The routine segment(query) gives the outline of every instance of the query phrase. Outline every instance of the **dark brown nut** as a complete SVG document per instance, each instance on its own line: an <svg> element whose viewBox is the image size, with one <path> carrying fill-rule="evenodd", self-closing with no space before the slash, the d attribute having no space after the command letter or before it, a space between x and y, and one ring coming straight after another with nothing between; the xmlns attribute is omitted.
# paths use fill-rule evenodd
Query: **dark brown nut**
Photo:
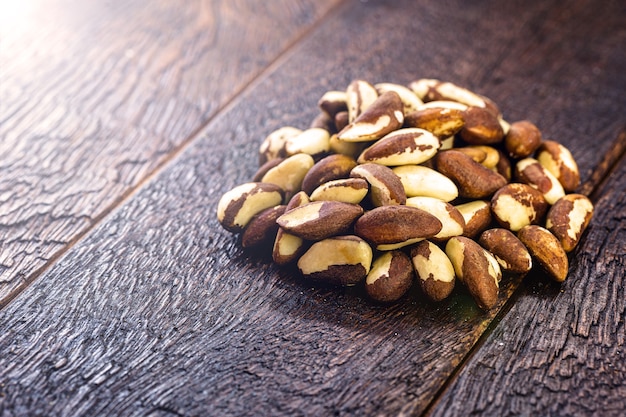
<svg viewBox="0 0 626 417"><path fill-rule="evenodd" d="M388 166L394 166L414 164L419 164L428 160L436 154L440 146L440 142L438 138L431 133L423 129L413 128L402 128L394 131L388 134L363 151L356 162L363 163L371 162Z"/></svg>
<svg viewBox="0 0 626 417"><path fill-rule="evenodd" d="M349 115L347 111L341 111L336 114L334 119L335 125L335 127L338 132L344 129L349 123Z"/></svg>
<svg viewBox="0 0 626 417"><path fill-rule="evenodd" d="M497 173L479 164L463 153L453 150L447 150L438 153L435 158L437 170L452 180L458 187L460 196L479 199L489 197L497 190L507 183L506 179Z"/></svg>
<svg viewBox="0 0 626 417"><path fill-rule="evenodd" d="M547 202L541 193L528 185L519 183L511 183L498 190L494 195L491 201L491 208L494 218L504 227L515 232L527 225L536 224L542 222L549 206Z"/></svg>
<svg viewBox="0 0 626 417"><path fill-rule="evenodd" d="M567 255L558 239L548 230L540 226L534 225L529 225L521 229L518 233L518 238L527 248L534 260L536 260L545 272L553 279L558 282L562 282L566 279L568 272L568 260Z"/></svg>
<svg viewBox="0 0 626 417"><path fill-rule="evenodd" d="M353 168L357 166L356 161L351 157L340 154L332 154L318 161L306 174L302 182L302 190L310 195L317 187L329 181L345 178L348 178Z"/></svg>
<svg viewBox="0 0 626 417"><path fill-rule="evenodd" d="M499 264L502 270L516 274L526 274L532 267L532 259L526 247L511 231L501 228L495 228L484 231L479 238L479 244L493 255Z"/></svg>
<svg viewBox="0 0 626 417"><path fill-rule="evenodd" d="M330 150L330 146L329 142L330 138L330 134L327 130L320 128L310 128L303 131L298 135L288 138L285 145L285 149L287 156L296 155L294 154L302 153L314 156L322 155Z"/></svg>
<svg viewBox="0 0 626 417"><path fill-rule="evenodd" d="M534 158L525 158L517 162L515 169L515 177L519 182L527 184L541 192L548 203L553 204L559 199L565 195L565 191L558 180Z"/></svg>
<svg viewBox="0 0 626 417"><path fill-rule="evenodd" d="M309 128L320 128L325 130L331 133L336 133L336 130L334 118L330 118L326 113L321 112L310 122Z"/></svg>
<svg viewBox="0 0 626 417"><path fill-rule="evenodd" d="M367 294L373 299L380 302L392 302L401 298L410 288L412 284L414 275L411 261L407 255L401 251L396 250L382 253L378 258L373 261L371 268L366 278L365 287Z"/></svg>
<svg viewBox="0 0 626 417"><path fill-rule="evenodd" d="M447 202L451 201L458 197L458 188L450 179L433 169L419 165L405 165L391 169L400 179L403 185L407 197L424 196L434 197Z"/></svg>
<svg viewBox="0 0 626 417"><path fill-rule="evenodd" d="M285 126L270 133L261 144L259 150L259 165L263 165L268 161L278 158L283 158L287 156L286 149L287 140L302 133L302 130L294 127Z"/></svg>
<svg viewBox="0 0 626 417"><path fill-rule="evenodd" d="M322 96L318 102L318 105L321 110L331 118L334 119L338 112L347 111L346 96L346 91L328 91Z"/></svg>
<svg viewBox="0 0 626 417"><path fill-rule="evenodd" d="M564 146L557 142L551 141L543 141L537 151L536 158L540 163L543 166L557 178L566 192L574 192L580 183L580 176L578 166L569 150Z"/></svg>
<svg viewBox="0 0 626 417"><path fill-rule="evenodd" d="M352 286L363 280L370 271L373 255L371 247L359 237L349 235L329 238L315 243L302 255L297 264L300 271L305 278L335 285Z"/></svg>
<svg viewBox="0 0 626 417"><path fill-rule="evenodd" d="M217 217L222 227L231 232L236 233L243 231L250 221L255 215L268 208L281 204L284 196L281 188L274 184L252 182L239 185L223 195L218 203L217 210Z"/></svg>
<svg viewBox="0 0 626 417"><path fill-rule="evenodd" d="M495 167L496 171L501 175L509 182L511 181L512 177L512 170L511 163L509 159L502 151L498 150L499 156L498 162Z"/></svg>
<svg viewBox="0 0 626 417"><path fill-rule="evenodd" d="M279 158L275 158L268 161L261 165L255 173L252 178L252 182L261 182L263 177L268 171L276 166L286 159L281 157Z"/></svg>
<svg viewBox="0 0 626 417"><path fill-rule="evenodd" d="M280 205L266 209L252 218L242 234L241 244L243 248L250 248L258 246L264 243L274 241L279 227L275 220L286 211L286 205Z"/></svg>
<svg viewBox="0 0 626 417"><path fill-rule="evenodd" d="M461 149L474 149L483 152L485 156L480 163L487 168L494 170L497 166L500 159L501 155L497 149L491 146L485 145L473 145L465 148L458 148Z"/></svg>
<svg viewBox="0 0 626 417"><path fill-rule="evenodd" d="M493 256L474 241L465 237L458 236L450 239L446 245L445 251L454 268L456 276L467 288L479 307L484 310L490 310L496 303L498 298L499 284L502 275L499 265Z"/></svg>
<svg viewBox="0 0 626 417"><path fill-rule="evenodd" d="M403 113L405 116L410 113L414 111L423 104L423 101L411 90L403 85L391 83L379 83L374 86L376 89L379 95L381 95L387 92L392 91L398 94L403 104Z"/></svg>
<svg viewBox="0 0 626 417"><path fill-rule="evenodd" d="M433 243L427 240L423 240L411 248L411 258L414 269L419 279L420 287L428 298L434 301L441 301L448 297L454 288L455 282L455 274L453 266L449 259L443 250Z"/></svg>
<svg viewBox="0 0 626 417"><path fill-rule="evenodd" d="M532 155L540 145L542 140L541 132L536 125L529 121L525 120L521 121L518 121L511 124L504 140L504 146L510 157L516 159L521 159Z"/></svg>
<svg viewBox="0 0 626 417"><path fill-rule="evenodd" d="M425 211L433 215L438 218L442 225L441 230L430 239L437 241L442 241L454 236L458 236L463 234L465 226L465 222L461 213L451 204L435 198L419 196L415 197L407 198L406 205L411 207L415 207Z"/></svg>
<svg viewBox="0 0 626 417"><path fill-rule="evenodd" d="M280 265L284 265L296 261L307 248L303 239L287 232L281 228L278 229L273 247L272 255L274 262ZM293 196L287 204L285 212L295 208L309 203L310 201L308 196L304 191L300 191Z"/></svg>
<svg viewBox="0 0 626 417"><path fill-rule="evenodd" d="M579 194L569 194L561 198L552 206L548 212L546 222L546 228L549 230L558 238L566 252L571 252L577 245L583 233L590 222L593 215L594 208L592 203L586 196Z"/></svg>
<svg viewBox="0 0 626 417"><path fill-rule="evenodd" d="M363 178L370 184L370 198L374 206L397 205L406 203L406 194L400 178L388 167L373 163L360 164L351 170L350 176L354 178Z"/></svg>
<svg viewBox="0 0 626 417"><path fill-rule="evenodd" d="M407 114L404 121L405 126L419 128L429 131L439 138L442 139L449 137L457 133L464 126L463 111L457 109L443 108L438 108L426 108Z"/></svg>
<svg viewBox="0 0 626 417"><path fill-rule="evenodd" d="M286 212L294 208L302 206L311 202L308 195L303 191L300 191L292 196L287 204Z"/></svg>
<svg viewBox="0 0 626 417"><path fill-rule="evenodd" d="M492 220L490 203L482 200L476 200L466 203L460 204L455 206L462 215L465 222L465 227L463 236L471 238L475 237L489 226Z"/></svg>
<svg viewBox="0 0 626 417"><path fill-rule="evenodd" d="M377 140L389 133L401 127L404 121L403 110L403 104L398 94L392 91L381 94L366 110L365 110L354 120L338 133L338 139L351 142L365 142Z"/></svg>
<svg viewBox="0 0 626 417"><path fill-rule="evenodd" d="M363 210L361 206L335 201L317 201L294 208L286 212L276 220L280 227L289 233L307 240L311 240L315 241L342 234L349 230L355 220L363 214Z"/></svg>
<svg viewBox="0 0 626 417"><path fill-rule="evenodd" d="M467 143L475 145L487 145L496 144L503 141L504 136L504 132L497 117L490 111L483 107L470 106L463 113L463 118L465 122L463 127L460 131L461 138Z"/></svg>
<svg viewBox="0 0 626 417"><path fill-rule="evenodd" d="M361 114L378 98L378 94L374 86L368 82L363 80L353 80L346 89L346 100L348 115L348 119L349 123L353 122Z"/></svg>
<svg viewBox="0 0 626 417"><path fill-rule="evenodd" d="M359 204L366 196L369 190L369 186L366 180L359 178L347 178L327 182L321 185L312 192L310 197L312 201L339 201L354 204Z"/></svg>
<svg viewBox="0 0 626 417"><path fill-rule="evenodd" d="M266 183L271 183L277 185L285 191L285 195L288 199L296 192L300 191L303 180L310 169L314 166L315 162L311 156L307 154L297 154L283 160L276 166L268 170L266 174L262 177L261 182Z"/></svg>

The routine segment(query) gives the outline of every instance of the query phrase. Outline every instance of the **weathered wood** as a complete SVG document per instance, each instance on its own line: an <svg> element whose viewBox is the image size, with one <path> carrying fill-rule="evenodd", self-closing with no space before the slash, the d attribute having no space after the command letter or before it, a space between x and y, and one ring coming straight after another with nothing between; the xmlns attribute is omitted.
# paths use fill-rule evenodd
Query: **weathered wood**
<svg viewBox="0 0 626 417"><path fill-rule="evenodd" d="M208 125L201 138L73 248L0 313L0 412L9 415L336 415L421 414L464 359L519 283L507 278L497 307L486 315L480 312L462 288L441 305L428 304L416 290L396 306L377 306L364 299L361 287L343 291L302 282L292 270L275 268L264 256L239 249L236 238L219 228L214 210L221 193L249 179L256 169L258 143L270 130L289 124L305 127L316 114L315 103L325 90L345 87L352 78L405 83L419 77L444 77L495 98L508 119L529 118L572 149L587 180L623 124L624 102L620 100L625 74L619 47L624 36L621 23L625 14L615 2L599 9L592 1L577 1L563 17L560 2L518 2L500 11L495 3L404 2L350 2L303 41L283 62ZM597 145L591 148L588 136L593 134ZM583 59L591 48L597 55ZM575 43L561 47L573 35ZM593 83L580 81L591 74ZM592 75L589 63L599 69Z"/></svg>
<svg viewBox="0 0 626 417"><path fill-rule="evenodd" d="M214 114L245 87L339 1L190 1L183 4L170 1L115 1L100 5L71 0L25 0L18 3L3 5L0 20L0 307L7 302L45 267L132 191L138 184L175 155Z"/></svg>

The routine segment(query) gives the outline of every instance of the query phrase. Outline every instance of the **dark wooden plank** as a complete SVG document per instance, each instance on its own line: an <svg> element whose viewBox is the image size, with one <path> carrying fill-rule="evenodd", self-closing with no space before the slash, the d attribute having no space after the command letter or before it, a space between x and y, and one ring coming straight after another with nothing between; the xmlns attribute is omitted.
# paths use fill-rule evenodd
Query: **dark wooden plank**
<svg viewBox="0 0 626 417"><path fill-rule="evenodd" d="M248 180L256 168L258 143L269 131L287 124L304 126L316 115L315 102L326 89L345 87L352 78L405 82L424 76L445 77L495 98L511 121L526 116L573 149L587 180L623 124L624 104L620 99L625 73L620 70L625 58L618 53L623 37L621 8L593 8L593 2L576 2L578 12L563 20L559 2L513 3L504 12L494 2L466 3L406 2L350 2L339 14L322 25L268 75L213 121L195 144L74 247L47 272L0 313L0 410L8 415L171 415L329 415L420 414L465 358L518 283L507 279L497 308L487 314L481 313L461 288L445 304L430 305L415 291L396 306L377 306L364 299L359 288L344 291L313 286L298 279L291 270L274 268L265 257L240 250L236 238L221 230L214 216L218 197L232 186ZM591 64L580 57L595 47L593 86L579 84ZM575 26L585 36L577 37L574 46L558 47ZM588 135L595 134L597 147L590 149ZM524 65L510 61L521 55Z"/></svg>
<svg viewBox="0 0 626 417"><path fill-rule="evenodd" d="M602 190L597 203L595 216L588 230L584 244L577 249L573 257L571 277L562 285L549 284L545 279L532 279L524 282L510 311L498 324L475 353L433 409L431 415L436 416L463 414L510 416L519 415L622 416L626 407L626 333L624 326L626 289L626 160L623 159Z"/></svg>
<svg viewBox="0 0 626 417"><path fill-rule="evenodd" d="M181 149L202 125L333 7L339 0L311 1L190 1L183 3L168 1L113 1L100 4L71 0L26 0L2 6L0 32L0 307L9 301L19 289L35 278L38 270L45 267L146 178Z"/></svg>

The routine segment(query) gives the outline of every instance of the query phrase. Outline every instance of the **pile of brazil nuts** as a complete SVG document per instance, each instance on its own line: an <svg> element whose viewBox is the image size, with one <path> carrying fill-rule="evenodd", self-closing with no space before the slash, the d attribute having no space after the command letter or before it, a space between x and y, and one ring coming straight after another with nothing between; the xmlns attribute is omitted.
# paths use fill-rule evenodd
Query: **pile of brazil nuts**
<svg viewBox="0 0 626 417"><path fill-rule="evenodd" d="M569 150L556 141L544 139L536 125L526 120L508 123L492 100L449 82L432 79L418 79L407 86L391 83L372 84L364 80L353 80L344 91L328 91L319 100L320 115L305 129L286 126L270 133L259 147L260 167L251 181L226 192L218 202L217 219L226 230L239 234L242 247L271 250L273 261L280 265L295 263L304 278L341 286L364 285L368 296L379 302L392 302L402 297L416 281L429 299L440 302L451 294L457 280L467 289L480 308L486 311L496 305L502 274L525 275L536 265L559 283L568 275L568 253L574 249L593 215L593 205L586 196L574 193L580 183L579 169Z"/></svg>

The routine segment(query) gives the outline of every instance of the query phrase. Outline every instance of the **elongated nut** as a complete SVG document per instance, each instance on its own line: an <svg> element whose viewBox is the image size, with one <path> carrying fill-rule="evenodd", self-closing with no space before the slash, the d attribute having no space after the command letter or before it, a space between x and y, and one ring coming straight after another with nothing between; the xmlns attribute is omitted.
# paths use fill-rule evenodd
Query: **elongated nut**
<svg viewBox="0 0 626 417"><path fill-rule="evenodd" d="M303 131L299 134L288 138L285 145L285 151L288 156L294 155L300 153L308 154L315 157L327 153L330 149L330 135L327 130L320 128L310 128Z"/></svg>
<svg viewBox="0 0 626 417"><path fill-rule="evenodd" d="M566 279L568 272L568 260L567 255L560 242L549 230L537 225L529 225L521 229L518 233L518 238L527 248L534 260L536 260L545 272L553 279L558 282L562 282Z"/></svg>
<svg viewBox="0 0 626 417"><path fill-rule="evenodd" d="M283 192L281 188L274 184L252 182L239 185L223 195L218 203L217 210L217 217L222 227L231 232L236 233L243 231L250 221L255 215L268 208L281 204L283 199Z"/></svg>
<svg viewBox="0 0 626 417"><path fill-rule="evenodd" d="M491 102L484 97L477 94L465 88L459 86L450 82L445 82L435 79L419 79L409 84L409 88L415 92L424 102L429 102L443 100L456 102L471 106L483 107L485 108L494 106ZM494 114L499 113L494 110Z"/></svg>
<svg viewBox="0 0 626 417"><path fill-rule="evenodd" d="M464 237L458 236L450 239L446 245L445 251L451 262L454 268L456 276L467 288L479 307L484 310L488 310L496 304L498 298L499 284L501 277L501 271L497 262L489 252L482 248L479 244L472 240Z"/></svg>
<svg viewBox="0 0 626 417"><path fill-rule="evenodd" d="M525 184L517 183L511 183L499 189L494 195L491 201L491 207L494 218L504 227L512 231L517 231L527 225L536 224L542 222L547 211L548 207L548 203L540 192Z"/></svg>
<svg viewBox="0 0 626 417"><path fill-rule="evenodd" d="M368 295L373 299L380 302L391 302L400 299L410 288L412 284L414 275L411 261L407 255L401 251L396 250L382 253L379 257L374 260L371 269L366 277L365 288Z"/></svg>
<svg viewBox="0 0 626 417"><path fill-rule="evenodd" d="M279 227L275 220L285 212L286 206L284 205L279 205L277 206L268 208L253 217L242 234L241 245L245 248L250 248L255 247L267 242L274 241Z"/></svg>
<svg viewBox="0 0 626 417"><path fill-rule="evenodd" d="M369 190L369 186L366 180L359 178L346 178L327 182L321 185L312 192L310 197L312 201L339 201L354 204L359 204L366 196Z"/></svg>
<svg viewBox="0 0 626 417"><path fill-rule="evenodd" d="M506 179L499 174L487 168L476 162L470 157L460 152L453 150L447 150L438 153L435 158L437 170L448 177L458 186L459 196L479 199L489 197L495 192L507 183Z"/></svg>
<svg viewBox="0 0 626 417"><path fill-rule="evenodd" d="M465 122L463 127L460 131L460 135L463 140L470 144L477 145L488 145L500 143L504 137L504 133L499 121L496 116L490 111L483 107L470 106L463 114L463 118Z"/></svg>
<svg viewBox="0 0 626 417"><path fill-rule="evenodd" d="M348 115L348 122L351 123L371 105L378 97L378 93L373 85L364 80L353 80L348 86L346 90L346 100Z"/></svg>
<svg viewBox="0 0 626 417"><path fill-rule="evenodd" d="M546 220L546 228L549 230L558 238L566 252L572 251L577 245L584 231L590 222L593 215L594 208L592 203L586 196L579 194L568 194L560 199L552 206L548 212Z"/></svg>
<svg viewBox="0 0 626 417"><path fill-rule="evenodd" d="M542 193L548 204L553 204L559 199L565 195L565 191L558 180L534 158L525 158L517 162L515 169L515 177L518 181L529 185Z"/></svg>
<svg viewBox="0 0 626 417"><path fill-rule="evenodd" d="M431 133L423 129L413 128L404 128L393 131L363 151L356 162L363 163L370 162L388 166L393 166L413 164L419 164L433 157L437 152L440 146L439 139Z"/></svg>
<svg viewBox="0 0 626 417"><path fill-rule="evenodd" d="M317 201L297 207L286 212L276 220L281 228L290 233L306 240L311 240L315 241L342 234L349 230L352 225L357 218L362 215L363 211L362 207L358 205L345 203L336 201Z"/></svg>
<svg viewBox="0 0 626 417"><path fill-rule="evenodd" d="M467 110L468 106L465 104L459 102L446 100L438 100L434 101L426 102L418 108L417 111L434 108L444 108L456 110L463 111Z"/></svg>
<svg viewBox="0 0 626 417"><path fill-rule="evenodd" d="M289 197L300 190L302 185L303 180L308 172L315 164L314 159L310 155L300 153L287 158L274 167L268 170L266 174L262 177L261 182L266 183L271 183L277 185L282 188Z"/></svg>
<svg viewBox="0 0 626 417"><path fill-rule="evenodd" d="M442 224L434 215L414 207L399 205L376 207L367 212L357 220L354 226L355 234L366 240L380 250L393 250L434 236L441 230Z"/></svg>
<svg viewBox="0 0 626 417"><path fill-rule="evenodd" d="M525 246L511 231L501 228L495 228L484 231L479 238L479 244L493 255L499 264L502 270L517 274L526 274L532 267L532 259Z"/></svg>
<svg viewBox="0 0 626 417"><path fill-rule="evenodd" d="M407 197L424 196L434 197L447 202L454 200L458 197L458 189L454 182L444 175L430 168L419 165L405 165L391 169L400 179L403 185Z"/></svg>
<svg viewBox="0 0 626 417"><path fill-rule="evenodd" d="M424 103L413 91L406 87L402 85L393 83L379 83L374 85L374 86L380 96L386 92L392 91L398 94L403 104L403 112L405 116L410 113L414 111Z"/></svg>
<svg viewBox="0 0 626 417"><path fill-rule="evenodd" d="M557 178L562 185L565 191L570 192L574 192L580 183L580 176L578 166L569 150L564 146L558 142L545 140L537 150L536 158L540 163L543 166Z"/></svg>
<svg viewBox="0 0 626 417"><path fill-rule="evenodd" d="M419 196L408 198L405 205L418 208L427 212L438 218L442 225L441 230L430 239L437 241L441 241L449 238L453 236L458 236L463 234L465 226L465 222L461 213L451 204L435 198Z"/></svg>
<svg viewBox="0 0 626 417"><path fill-rule="evenodd" d="M404 121L403 108L403 104L397 93L390 91L380 96L364 111L354 120L338 133L337 139L352 142L364 142L377 140L389 133L401 127Z"/></svg>
<svg viewBox="0 0 626 417"><path fill-rule="evenodd" d="M279 265L284 265L296 261L307 248L303 239L287 232L283 229L279 227L277 232L275 241L273 246L272 257L274 261ZM286 207L285 212L295 208L309 203L310 201L308 196L304 191L300 191L291 198Z"/></svg>
<svg viewBox="0 0 626 417"><path fill-rule="evenodd" d="M419 279L420 287L428 298L434 301L440 301L448 297L454 288L455 282L455 274L453 266L451 262L443 250L433 243L427 240L423 240L415 245L411 248L411 258L414 269Z"/></svg>
<svg viewBox="0 0 626 417"><path fill-rule="evenodd" d="M350 176L354 178L363 178L370 184L370 198L374 206L397 205L406 203L406 194L400 178L388 167L382 165L371 163L358 165L352 169Z"/></svg>
<svg viewBox="0 0 626 417"><path fill-rule="evenodd" d="M364 279L370 271L373 255L371 247L359 237L350 235L333 237L316 242L304 253L298 261L297 265L303 277L336 285L350 286L356 284Z"/></svg>
<svg viewBox="0 0 626 417"><path fill-rule="evenodd" d="M286 147L287 140L302 133L302 130L294 127L286 126L278 129L270 133L261 144L259 148L259 165L262 165L268 161L278 158L283 158L287 156Z"/></svg>
<svg viewBox="0 0 626 417"><path fill-rule="evenodd" d="M357 164L355 160L349 156L338 154L333 154L319 160L307 173L302 182L302 190L310 195L315 189L326 182L338 179L348 178L352 170Z"/></svg>
<svg viewBox="0 0 626 417"><path fill-rule="evenodd" d="M336 114L343 111L347 111L346 96L346 91L329 91L324 93L318 102L319 108L326 114L334 120Z"/></svg>
<svg viewBox="0 0 626 417"><path fill-rule="evenodd" d="M521 159L531 156L541 144L542 138L541 132L535 124L527 120L512 123L504 140L504 146L510 157L516 159Z"/></svg>
<svg viewBox="0 0 626 417"><path fill-rule="evenodd" d="M360 154L369 144L368 142L351 142L343 141L338 139L337 134L332 134L329 141L330 150L331 154L339 154L343 155L348 156L356 160L356 159ZM340 130L344 127L337 127L338 130Z"/></svg>
<svg viewBox="0 0 626 417"><path fill-rule="evenodd" d="M489 226L492 220L490 203L483 200L477 200L461 204L455 206L464 218L465 226L463 236L471 238L475 237Z"/></svg>
<svg viewBox="0 0 626 417"><path fill-rule="evenodd" d="M442 107L438 108L425 108L413 112L406 115L404 122L405 126L424 129L429 131L439 138L442 139L449 137L457 133L464 126L463 111L456 109L446 108Z"/></svg>

